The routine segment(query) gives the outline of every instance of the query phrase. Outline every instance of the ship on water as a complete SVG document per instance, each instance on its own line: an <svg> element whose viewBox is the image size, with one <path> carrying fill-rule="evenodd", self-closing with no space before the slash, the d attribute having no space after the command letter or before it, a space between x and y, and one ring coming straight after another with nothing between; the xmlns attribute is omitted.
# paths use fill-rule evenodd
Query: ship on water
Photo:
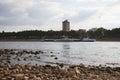
<svg viewBox="0 0 120 80"><path fill-rule="evenodd" d="M61 39L45 39L41 41L46 42L95 42L97 40L95 39L86 38L80 39L74 39L65 38Z"/></svg>

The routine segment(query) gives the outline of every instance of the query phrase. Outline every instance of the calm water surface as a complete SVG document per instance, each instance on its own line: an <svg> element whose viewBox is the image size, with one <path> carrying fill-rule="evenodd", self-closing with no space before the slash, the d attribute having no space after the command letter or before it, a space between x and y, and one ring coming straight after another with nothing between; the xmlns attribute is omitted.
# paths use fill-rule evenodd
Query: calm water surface
<svg viewBox="0 0 120 80"><path fill-rule="evenodd" d="M12 61L15 63L22 63L27 64L29 61L32 64L45 64L44 62L62 63L67 64L78 64L82 63L88 65L97 65L101 64L104 65L108 64L111 65L120 66L120 42L0 42L0 48L3 49L19 49L36 50L41 50L45 52L45 54L40 55L36 55L41 57L40 60L36 60L30 61L29 59L25 62L21 61L23 62ZM57 60L52 57L50 57L50 55L54 55L58 58ZM23 55L26 56L28 55Z"/></svg>

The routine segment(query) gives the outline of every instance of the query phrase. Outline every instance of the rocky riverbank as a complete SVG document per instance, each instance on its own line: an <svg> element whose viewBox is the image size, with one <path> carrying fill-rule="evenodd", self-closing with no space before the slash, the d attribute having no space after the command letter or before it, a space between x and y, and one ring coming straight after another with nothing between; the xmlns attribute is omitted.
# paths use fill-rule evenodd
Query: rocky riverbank
<svg viewBox="0 0 120 80"><path fill-rule="evenodd" d="M82 64L74 66L76 65L74 65L67 67L63 67L65 66L61 64L60 66L52 66L48 65L44 66L36 66L20 65L7 66L5 65L0 65L0 80L120 80L120 69L119 67L115 68L106 67L96 66L92 66L86 67Z"/></svg>
<svg viewBox="0 0 120 80"><path fill-rule="evenodd" d="M0 80L120 80L120 67L110 67L106 66L104 67L100 65L101 66L85 66L84 64L76 65L68 65L57 63L56 62L56 66L52 66L47 64L48 65L35 65L23 64L19 64L20 61L26 61L26 62L30 61L34 62L33 58L34 59L40 60L41 58L41 54L45 54L45 52L39 50L35 51L27 50L22 50L4 49L0 49ZM52 55L49 56L57 60L57 58L54 54L53 56L53 52L50 52ZM14 63L14 61L18 63L12 64L10 63Z"/></svg>

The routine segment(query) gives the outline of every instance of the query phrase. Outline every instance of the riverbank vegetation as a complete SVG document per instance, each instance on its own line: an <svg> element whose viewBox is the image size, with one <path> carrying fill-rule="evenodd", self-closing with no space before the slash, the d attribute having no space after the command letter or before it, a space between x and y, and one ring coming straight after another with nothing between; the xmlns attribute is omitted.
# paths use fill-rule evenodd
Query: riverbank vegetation
<svg viewBox="0 0 120 80"><path fill-rule="evenodd" d="M47 31L37 30L21 31L17 32L4 32L4 31L0 33L0 40L14 39L12 40L19 39L17 40L22 39L20 40L27 39L59 39L67 37L70 38L74 38L81 39L86 37L98 39L96 40L103 40L110 41L108 40L112 41L110 40L115 41L120 41L120 28L115 28L111 30L106 29L102 28L99 28L94 31L90 30L87 31L85 30L77 30L79 31L72 30L68 32L64 31L55 31L51 30Z"/></svg>

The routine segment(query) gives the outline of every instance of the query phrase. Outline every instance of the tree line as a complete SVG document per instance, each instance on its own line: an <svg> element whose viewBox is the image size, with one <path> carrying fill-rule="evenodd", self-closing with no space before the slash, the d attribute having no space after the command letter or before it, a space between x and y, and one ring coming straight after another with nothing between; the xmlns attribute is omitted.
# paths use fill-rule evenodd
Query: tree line
<svg viewBox="0 0 120 80"><path fill-rule="evenodd" d="M96 31L88 30L89 31L82 30L74 31L76 30L67 31L69 32L63 31L58 31L48 30L50 31L35 30L22 31L18 32L0 32L0 39L58 39L66 37L71 38L79 38L77 39L81 38L85 38L86 37L98 39L107 38L120 38L120 28L115 28L111 30L105 29L101 27L102 28L98 28Z"/></svg>
<svg viewBox="0 0 120 80"><path fill-rule="evenodd" d="M120 28L115 28L111 30L108 30L103 28L99 28L95 31L89 31L91 30L87 31L87 35L88 34L90 38L120 38Z"/></svg>

